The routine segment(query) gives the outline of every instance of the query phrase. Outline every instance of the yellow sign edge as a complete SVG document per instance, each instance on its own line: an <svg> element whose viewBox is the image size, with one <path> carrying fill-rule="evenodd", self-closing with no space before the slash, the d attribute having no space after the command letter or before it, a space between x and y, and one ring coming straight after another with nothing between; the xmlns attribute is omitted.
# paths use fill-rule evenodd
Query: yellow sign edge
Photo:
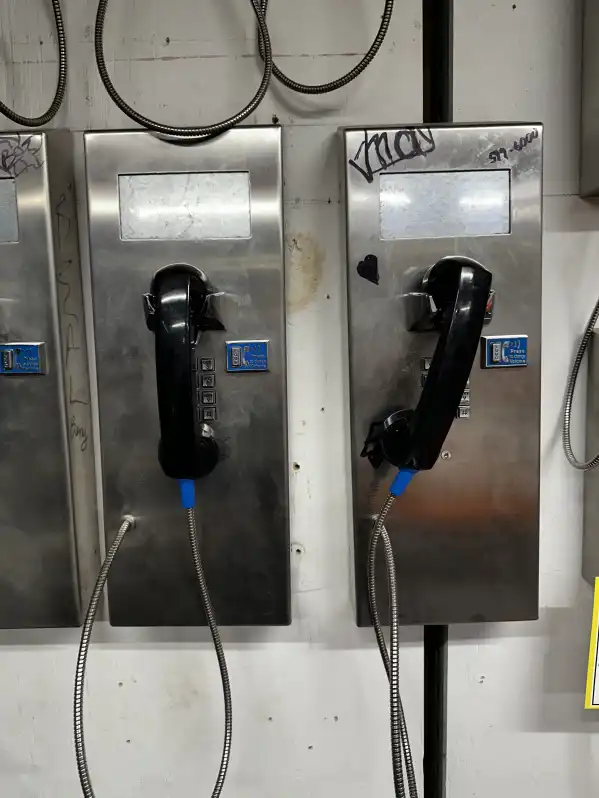
<svg viewBox="0 0 599 798"><path fill-rule="evenodd" d="M599 703L593 703L594 695L595 679L599 678L598 674L599 668L599 577L596 577L595 582L592 625L590 638L589 655L585 703L585 709L592 709L599 710Z"/></svg>

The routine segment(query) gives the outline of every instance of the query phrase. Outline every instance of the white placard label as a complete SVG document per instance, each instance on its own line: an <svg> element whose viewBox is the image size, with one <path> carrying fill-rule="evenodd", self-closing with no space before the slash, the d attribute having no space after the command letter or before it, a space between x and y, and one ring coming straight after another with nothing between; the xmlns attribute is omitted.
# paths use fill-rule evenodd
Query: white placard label
<svg viewBox="0 0 599 798"><path fill-rule="evenodd" d="M474 236L486 236L511 233L510 210L510 171L494 169L473 171L422 172L389 173L380 175L380 236L382 240Z"/></svg>
<svg viewBox="0 0 599 798"><path fill-rule="evenodd" d="M13 243L18 242L19 238L16 189L15 180L10 178L0 179L0 243Z"/></svg>
<svg viewBox="0 0 599 798"><path fill-rule="evenodd" d="M251 237L250 181L248 172L207 172L203 173L175 173L119 175L119 189L121 236L122 240L200 241L214 239L242 239Z"/></svg>

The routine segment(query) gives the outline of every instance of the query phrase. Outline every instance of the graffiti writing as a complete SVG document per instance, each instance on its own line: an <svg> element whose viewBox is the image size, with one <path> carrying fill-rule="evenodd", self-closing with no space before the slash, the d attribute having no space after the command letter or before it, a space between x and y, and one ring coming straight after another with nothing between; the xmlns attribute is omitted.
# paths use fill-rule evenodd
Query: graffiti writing
<svg viewBox="0 0 599 798"><path fill-rule="evenodd" d="M87 429L83 426L77 423L76 417L72 415L70 425L70 431L71 439L78 441L80 448L82 452L86 451L88 447L88 436Z"/></svg>
<svg viewBox="0 0 599 798"><path fill-rule="evenodd" d="M376 174L404 161L426 156L434 151L436 147L432 130L428 128L409 127L389 132L385 131L373 133L364 132L364 139L353 158L349 159L349 164L363 176L368 183L372 183Z"/></svg>
<svg viewBox="0 0 599 798"><path fill-rule="evenodd" d="M59 248L63 255L57 275L57 282L60 287L61 313L63 324L63 340L65 369L67 377L67 401L70 406L79 405L90 406L89 392L85 383L80 381L77 367L84 364L70 362L78 357L75 353L83 353L79 357L84 357L84 333L79 312L79 304L74 287L78 285L78 277L75 261L70 257L71 247L76 235L75 223L70 212L68 197L63 193L56 206ZM85 431L84 425L76 424L77 427ZM87 435L85 435L85 446L82 451L87 447ZM71 433L73 438L73 422L71 423Z"/></svg>
<svg viewBox="0 0 599 798"><path fill-rule="evenodd" d="M512 147L508 150L504 147L495 149L489 152L488 157L491 162L495 163L499 163L503 160L509 160L509 153L522 151L524 149L536 139L540 136L537 128L534 128L524 136L520 137L519 140L514 140Z"/></svg>
<svg viewBox="0 0 599 798"><path fill-rule="evenodd" d="M0 137L0 173L15 179L28 170L41 168L43 164L41 138L35 143L32 136L20 136Z"/></svg>

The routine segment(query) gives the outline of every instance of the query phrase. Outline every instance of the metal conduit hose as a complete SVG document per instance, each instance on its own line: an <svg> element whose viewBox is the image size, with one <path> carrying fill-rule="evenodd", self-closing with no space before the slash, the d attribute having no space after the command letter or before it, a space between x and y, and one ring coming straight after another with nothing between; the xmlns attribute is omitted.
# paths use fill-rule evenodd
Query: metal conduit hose
<svg viewBox="0 0 599 798"><path fill-rule="evenodd" d="M599 454L587 461L579 461L574 454L571 442L571 419L573 399L579 371L594 328L599 318L599 298L586 326L572 365L567 384L564 402L563 415L562 438L563 445L566 456L571 465L578 470L585 471L593 469L599 465Z"/></svg>
<svg viewBox="0 0 599 798"><path fill-rule="evenodd" d="M42 127L50 123L57 113L63 102L66 90L68 66L65 29L60 0L51 0L52 7L56 30L59 56L57 87L54 98L48 110L40 116L31 118L18 114L0 100L0 113L13 122L20 126L33 128Z"/></svg>
<svg viewBox="0 0 599 798"><path fill-rule="evenodd" d="M77 766L83 795L87 798L95 798L89 771L85 744L84 725L84 695L86 668L93 626L109 572L115 558L126 535L135 525L135 519L131 516L126 516L110 548L100 571L88 608L82 632L76 668L74 696L74 738ZM210 630L218 662L222 683L225 712L225 728L223 748L219 770L211 798L219 798L223 788L230 760L232 733L232 701L230 683L225 655L210 598L202 564L196 528L195 510L187 509L187 527L194 565L199 586L201 600Z"/></svg>
<svg viewBox="0 0 599 798"><path fill-rule="evenodd" d="M303 84L290 78L279 69L276 64L273 64L273 74L283 85L296 92L311 95L320 95L329 93L348 85L367 69L378 53L385 39L388 32L394 8L394 0L385 0L385 5L379 29L368 51L359 63L345 75L328 83L313 85ZM258 25L258 39L260 56L266 61L268 54L260 25ZM266 18L268 9L269 0L259 0L263 16Z"/></svg>
<svg viewBox="0 0 599 798"><path fill-rule="evenodd" d="M273 66L271 41L259 0L250 0L257 22L264 50L264 70L262 80L255 95L245 108L223 121L209 125L195 126L178 126L157 122L143 115L130 106L121 96L114 85L108 71L104 54L104 37L105 23L109 0L100 0L97 11L95 29L95 52L97 65L101 79L108 94L121 111L133 121L147 129L168 136L193 139L211 137L222 133L237 125L244 120L258 108L265 96L271 79Z"/></svg>
<svg viewBox="0 0 599 798"><path fill-rule="evenodd" d="M404 763L410 798L418 798L417 786L409 737L399 686L399 607L397 595L397 576L392 545L385 524L385 520L395 501L395 496L390 494L386 500L373 526L369 545L368 562L368 595L370 612L379 649L389 681L391 741L393 772L396 798L405 798ZM387 649L377 606L376 583L376 560L378 543L381 539L383 544L387 573L389 601L390 647Z"/></svg>
<svg viewBox="0 0 599 798"><path fill-rule="evenodd" d="M95 55L100 76L106 90L119 109L133 121L150 130L169 136L185 138L203 138L220 134L240 123L256 110L266 95L272 75L289 88L299 93L317 95L329 93L348 85L368 67L377 55L386 37L390 24L394 8L394 0L385 0L385 5L379 29L368 51L359 63L345 75L338 79L325 84L309 85L303 84L288 77L274 64L270 37L266 21L269 0L250 0L256 17L260 55L264 64L264 71L262 81L255 96L244 109L222 122L203 126L175 126L157 122L143 115L131 107L121 96L114 85L108 71L104 55L104 29L109 0L100 0L96 16L95 37Z"/></svg>

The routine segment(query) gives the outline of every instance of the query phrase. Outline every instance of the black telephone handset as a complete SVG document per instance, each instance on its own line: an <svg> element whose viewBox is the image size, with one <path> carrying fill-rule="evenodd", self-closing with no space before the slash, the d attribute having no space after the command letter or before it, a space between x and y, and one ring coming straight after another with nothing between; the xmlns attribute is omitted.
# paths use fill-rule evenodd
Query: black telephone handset
<svg viewBox="0 0 599 798"><path fill-rule="evenodd" d="M212 306L212 292L206 275L198 268L185 264L175 264L160 269L154 276L150 293L143 296L147 327L155 334L156 371L160 426L159 460L164 473L169 477L181 480L193 480L208 475L219 463L219 447L211 427L196 421L196 390L195 347L201 333L207 330L224 330L223 326L214 314Z"/></svg>
<svg viewBox="0 0 599 798"><path fill-rule="evenodd" d="M433 328L439 331L439 338L418 405L415 409L400 409L383 420L372 424L362 454L377 468L386 460L400 469L427 470L434 466L458 410L478 348L491 291L492 274L478 262L466 257L450 256L439 261L425 273L420 290L431 298L433 310L431 320Z"/></svg>

